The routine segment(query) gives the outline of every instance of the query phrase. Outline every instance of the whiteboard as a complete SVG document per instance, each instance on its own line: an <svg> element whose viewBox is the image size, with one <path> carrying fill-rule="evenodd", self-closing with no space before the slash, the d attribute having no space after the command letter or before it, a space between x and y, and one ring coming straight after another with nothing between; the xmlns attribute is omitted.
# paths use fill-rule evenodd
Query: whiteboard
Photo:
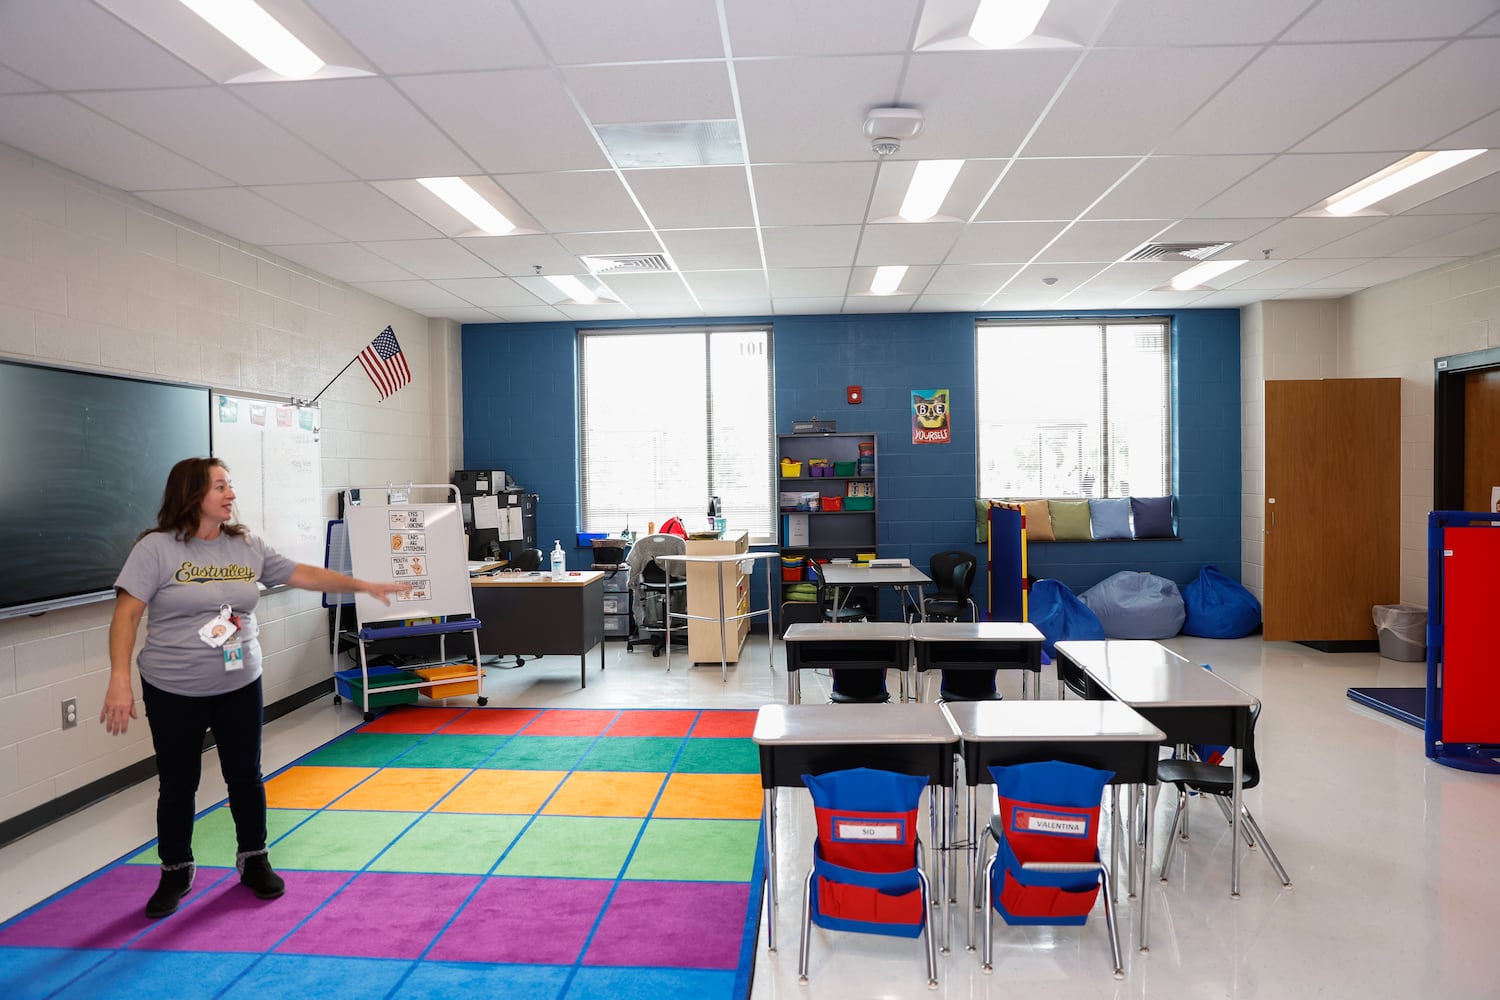
<svg viewBox="0 0 1500 1000"><path fill-rule="evenodd" d="M212 453L226 463L235 492L238 519L273 548L297 562L319 566L324 563L324 521L319 436L321 415L319 408L215 392L212 398Z"/></svg>
<svg viewBox="0 0 1500 1000"><path fill-rule="evenodd" d="M412 584L410 593L393 595L389 607L368 594L356 594L356 612L360 623L443 616L473 617L473 602L460 506L445 504L356 505L346 508L347 539L354 577L375 582L403 582Z"/></svg>

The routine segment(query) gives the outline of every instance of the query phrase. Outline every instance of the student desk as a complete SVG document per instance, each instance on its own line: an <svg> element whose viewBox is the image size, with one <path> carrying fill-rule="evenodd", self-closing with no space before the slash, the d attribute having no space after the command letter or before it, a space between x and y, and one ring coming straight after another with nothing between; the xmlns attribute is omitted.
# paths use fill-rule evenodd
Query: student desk
<svg viewBox="0 0 1500 1000"><path fill-rule="evenodd" d="M878 566L832 563L818 565L817 570L827 585L835 589L834 609L842 608L844 592L849 588L864 586L873 587L888 586L900 591L904 600L910 600L915 590L916 606L921 607L921 588L932 580L920 570L909 565L893 566Z"/></svg>
<svg viewBox="0 0 1500 1000"><path fill-rule="evenodd" d="M1240 752L1247 745L1257 698L1152 640L1106 640L1102 641L1063 641L1056 644L1060 672L1068 664L1085 674L1090 696L1109 698L1130 706L1165 733L1166 742L1173 745L1192 743L1226 744ZM1231 877L1231 896L1238 898L1241 827L1242 755L1238 751L1233 758Z"/></svg>
<svg viewBox="0 0 1500 1000"><path fill-rule="evenodd" d="M917 672L917 696L920 701L923 684L923 672L931 670L978 670L1021 669L1023 698L1040 699L1041 651L1045 636L1030 622L916 622L911 626Z"/></svg>
<svg viewBox="0 0 1500 1000"><path fill-rule="evenodd" d="M762 819L767 882L767 945L774 952L777 897L775 817L777 787L804 788L802 774L820 774L857 767L867 767L927 777L931 791L939 796L941 813L933 813L933 827L938 827L936 815L949 816L956 769L957 730L940 705L925 704L865 705L765 705L759 709L752 739L758 745L764 798ZM938 885L946 887L947 852L942 830L933 830L939 864ZM948 921L948 892L942 891L942 940L945 952Z"/></svg>
<svg viewBox="0 0 1500 1000"><path fill-rule="evenodd" d="M580 684L586 687L586 655L595 645L599 645L601 671L605 664L603 598L603 571L570 572L565 580L553 581L548 573L503 573L470 579L476 616L483 624L479 631L480 650L489 654L527 653L577 655L580 659Z"/></svg>
<svg viewBox="0 0 1500 1000"><path fill-rule="evenodd" d="M800 703L800 671L804 669L897 670L905 677L911 661L911 629L905 622L794 623L787 630L782 639L786 652L789 704Z"/></svg>
<svg viewBox="0 0 1500 1000"><path fill-rule="evenodd" d="M968 866L969 884L973 885L978 843L977 785L994 783L988 767L1055 759L1114 772L1111 784L1135 786L1138 794L1155 783L1160 745L1166 734L1129 707L1110 701L947 702L943 707L959 731L969 802ZM1143 885L1138 904L1137 939L1140 950L1147 950L1148 895ZM1140 871L1149 873L1150 815L1147 809L1139 859ZM1119 836L1117 832L1111 836L1111 873L1117 872ZM974 905L969 901L968 946L973 949Z"/></svg>

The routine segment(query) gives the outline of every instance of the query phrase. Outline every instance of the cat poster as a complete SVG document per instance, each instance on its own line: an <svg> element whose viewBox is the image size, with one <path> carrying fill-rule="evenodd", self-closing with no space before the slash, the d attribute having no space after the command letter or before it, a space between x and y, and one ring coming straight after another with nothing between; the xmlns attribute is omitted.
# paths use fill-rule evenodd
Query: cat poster
<svg viewBox="0 0 1500 1000"><path fill-rule="evenodd" d="M912 420L912 444L949 444L951 439L950 389L945 389L911 390Z"/></svg>

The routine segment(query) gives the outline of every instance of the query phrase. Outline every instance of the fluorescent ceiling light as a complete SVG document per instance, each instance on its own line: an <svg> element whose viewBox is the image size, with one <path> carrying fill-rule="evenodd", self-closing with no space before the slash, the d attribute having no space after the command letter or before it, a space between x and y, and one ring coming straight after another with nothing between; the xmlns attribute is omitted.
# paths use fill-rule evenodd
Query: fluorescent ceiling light
<svg viewBox="0 0 1500 1000"><path fill-rule="evenodd" d="M869 289L872 294L879 295L888 295L896 292L908 269L908 265L888 265L878 267Z"/></svg>
<svg viewBox="0 0 1500 1000"><path fill-rule="evenodd" d="M595 292L573 275L546 275L546 279L575 302L586 304L591 304L597 302L599 297Z"/></svg>
<svg viewBox="0 0 1500 1000"><path fill-rule="evenodd" d="M967 35L982 45L992 48L1003 48L1012 46L1034 33L1042 15L1048 5L1048 0L980 0Z"/></svg>
<svg viewBox="0 0 1500 1000"><path fill-rule="evenodd" d="M918 163L899 212L900 217L913 222L927 221L937 214L964 162L964 160L923 160Z"/></svg>
<svg viewBox="0 0 1500 1000"><path fill-rule="evenodd" d="M296 79L310 77L324 67L324 61L292 34L253 0L179 0L187 7L266 67L281 76Z"/></svg>
<svg viewBox="0 0 1500 1000"><path fill-rule="evenodd" d="M1209 260L1189 268L1173 277L1170 283L1172 288L1178 290L1187 290L1195 288L1207 281L1248 262L1244 260L1225 260Z"/></svg>
<svg viewBox="0 0 1500 1000"><path fill-rule="evenodd" d="M484 232L495 236L506 235L517 227L460 177L439 177L435 178L418 178L420 183Z"/></svg>
<svg viewBox="0 0 1500 1000"><path fill-rule="evenodd" d="M1390 196L1487 151L1483 148L1466 150L1420 151L1409 156L1331 197L1324 211L1337 216L1350 215Z"/></svg>

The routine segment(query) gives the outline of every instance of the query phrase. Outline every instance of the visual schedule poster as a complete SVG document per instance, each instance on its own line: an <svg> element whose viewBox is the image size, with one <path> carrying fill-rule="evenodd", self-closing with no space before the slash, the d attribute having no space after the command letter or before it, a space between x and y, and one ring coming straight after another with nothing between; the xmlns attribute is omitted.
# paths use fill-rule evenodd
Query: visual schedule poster
<svg viewBox="0 0 1500 1000"><path fill-rule="evenodd" d="M411 591L393 596L389 607L370 595L356 595L356 610L360 623L443 616L472 616L472 599L460 506L453 504L360 505L347 507L346 518L353 576L370 581L409 583Z"/></svg>

